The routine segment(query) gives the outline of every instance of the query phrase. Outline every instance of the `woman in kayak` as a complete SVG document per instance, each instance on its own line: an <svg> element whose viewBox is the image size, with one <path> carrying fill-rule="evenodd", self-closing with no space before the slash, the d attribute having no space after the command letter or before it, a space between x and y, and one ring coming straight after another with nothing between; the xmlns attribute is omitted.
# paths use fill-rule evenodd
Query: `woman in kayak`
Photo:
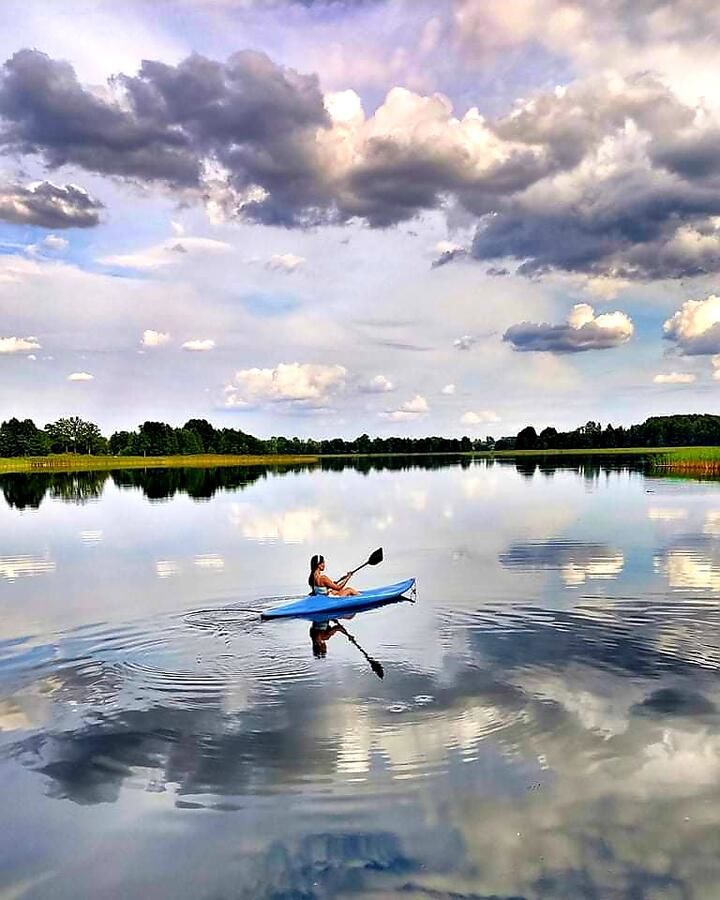
<svg viewBox="0 0 720 900"><path fill-rule="evenodd" d="M359 593L355 588L345 586L353 573L347 573L336 582L329 578L325 573L325 561L323 556L318 554L313 556L310 563L310 573L308 581L312 594L322 594L339 597L355 596Z"/></svg>

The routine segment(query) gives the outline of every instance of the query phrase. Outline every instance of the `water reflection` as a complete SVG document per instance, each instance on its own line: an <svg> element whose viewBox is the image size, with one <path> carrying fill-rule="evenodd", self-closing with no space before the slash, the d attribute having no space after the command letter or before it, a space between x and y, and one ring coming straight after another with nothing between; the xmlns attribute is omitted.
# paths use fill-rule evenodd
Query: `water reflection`
<svg viewBox="0 0 720 900"><path fill-rule="evenodd" d="M51 578L0 578L0 777L13 828L0 833L2 890L31 900L82 896L237 897L257 900L342 897L715 898L720 880L716 838L720 827L720 638L718 498L711 488L654 482L652 498L638 473L614 471L588 488L584 474L567 469L526 479L512 466L484 465L298 471L224 483L210 475L192 483L196 496L216 485L208 503L152 503L160 488L107 480L97 503L46 504L31 516L0 507L7 559L27 558L53 565ZM269 595L302 591L308 546L321 533L333 558L351 564L375 544L380 521L387 558L380 572L383 582L416 573L421 587L418 604L393 604L355 617L346 629L386 667L382 682L338 630L325 639L325 658L314 657L310 622L259 623Z"/></svg>
<svg viewBox="0 0 720 900"><path fill-rule="evenodd" d="M551 540L514 544L498 558L503 566L524 571L533 571L547 569L558 569L566 586L572 587L584 584L589 579L609 579L617 577L623 569L624 557L622 553L605 545L570 541Z"/></svg>
<svg viewBox="0 0 720 900"><path fill-rule="evenodd" d="M18 509L38 508L46 495L58 500L80 504L96 500L101 497L109 473L101 472L59 472L61 473L25 474L12 473L0 475L0 488L8 506Z"/></svg>
<svg viewBox="0 0 720 900"><path fill-rule="evenodd" d="M32 577L53 572L56 567L55 561L45 556L41 557L26 555L24 556L0 556L0 579L4 579L9 582L13 582L20 578Z"/></svg>
<svg viewBox="0 0 720 900"><path fill-rule="evenodd" d="M400 472L415 469L433 470L454 465L464 469L478 463L468 458L455 458L445 455L413 458L387 457L323 459L319 464L261 465L212 468L186 467L169 468L123 469L96 472L8 473L0 475L0 488L8 506L18 509L38 508L46 496L71 503L82 503L101 498L106 483L110 480L118 487L139 489L149 500L167 500L182 492L197 500L209 500L220 491L234 491L248 486L259 480L291 473L299 474L317 469L323 471L341 471L348 469L366 474L376 471Z"/></svg>

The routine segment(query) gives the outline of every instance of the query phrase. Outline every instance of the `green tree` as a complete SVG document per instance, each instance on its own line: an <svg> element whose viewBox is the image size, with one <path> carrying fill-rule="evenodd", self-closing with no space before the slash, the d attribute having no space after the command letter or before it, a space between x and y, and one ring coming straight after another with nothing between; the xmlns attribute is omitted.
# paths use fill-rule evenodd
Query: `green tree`
<svg viewBox="0 0 720 900"><path fill-rule="evenodd" d="M11 457L44 455L49 452L49 443L46 436L34 423L31 419L20 420L14 417L0 424L0 457Z"/></svg>

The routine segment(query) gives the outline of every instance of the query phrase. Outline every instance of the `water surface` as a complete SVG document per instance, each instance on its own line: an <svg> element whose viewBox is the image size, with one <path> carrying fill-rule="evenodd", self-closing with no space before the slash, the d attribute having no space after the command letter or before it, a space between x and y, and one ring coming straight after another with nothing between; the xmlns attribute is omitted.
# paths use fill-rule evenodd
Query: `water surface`
<svg viewBox="0 0 720 900"><path fill-rule="evenodd" d="M339 898L713 898L720 896L720 686L720 489L717 484L647 478L641 471L582 464L572 467L394 461L378 467L203 470L0 476L0 787L4 798L0 841L0 898ZM346 626L387 673L381 682L341 633L330 639L326 658L314 658L306 621L259 623L259 611L277 598L303 592L310 555L323 552L332 575L358 564L382 544L386 562L358 575L358 587L418 577L418 600L358 615Z"/></svg>

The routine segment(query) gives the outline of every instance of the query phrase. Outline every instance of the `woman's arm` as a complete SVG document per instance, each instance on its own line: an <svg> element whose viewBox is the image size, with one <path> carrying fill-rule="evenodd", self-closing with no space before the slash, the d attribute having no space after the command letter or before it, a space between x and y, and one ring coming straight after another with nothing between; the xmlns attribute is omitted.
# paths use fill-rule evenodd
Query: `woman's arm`
<svg viewBox="0 0 720 900"><path fill-rule="evenodd" d="M332 590L341 590L344 586L346 579L340 579L340 581L336 582L331 579L326 575L322 575L318 580L320 585L328 588Z"/></svg>

